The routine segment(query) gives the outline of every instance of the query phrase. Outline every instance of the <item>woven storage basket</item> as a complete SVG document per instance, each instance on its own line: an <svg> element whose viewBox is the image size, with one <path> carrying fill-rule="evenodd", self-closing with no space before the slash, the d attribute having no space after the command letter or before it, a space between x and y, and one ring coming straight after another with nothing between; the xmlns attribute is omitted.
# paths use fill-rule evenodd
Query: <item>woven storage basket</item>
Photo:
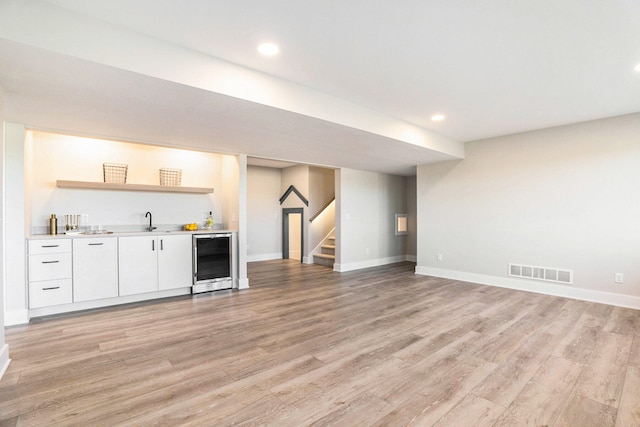
<svg viewBox="0 0 640 427"><path fill-rule="evenodd" d="M160 185L165 186L181 186L181 177L182 171L181 169L161 168L159 171Z"/></svg>
<svg viewBox="0 0 640 427"><path fill-rule="evenodd" d="M124 164L107 163L103 163L103 178L105 183L126 183L128 167L128 165Z"/></svg>

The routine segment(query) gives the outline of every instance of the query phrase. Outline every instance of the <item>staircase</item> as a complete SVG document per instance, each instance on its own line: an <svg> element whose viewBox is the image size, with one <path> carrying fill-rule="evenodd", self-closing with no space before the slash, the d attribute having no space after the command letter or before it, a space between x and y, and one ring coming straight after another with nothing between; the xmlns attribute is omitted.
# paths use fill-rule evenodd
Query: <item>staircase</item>
<svg viewBox="0 0 640 427"><path fill-rule="evenodd" d="M313 258L314 264L323 265L333 267L335 260L335 237L332 236L326 239L321 246L321 253L313 254Z"/></svg>

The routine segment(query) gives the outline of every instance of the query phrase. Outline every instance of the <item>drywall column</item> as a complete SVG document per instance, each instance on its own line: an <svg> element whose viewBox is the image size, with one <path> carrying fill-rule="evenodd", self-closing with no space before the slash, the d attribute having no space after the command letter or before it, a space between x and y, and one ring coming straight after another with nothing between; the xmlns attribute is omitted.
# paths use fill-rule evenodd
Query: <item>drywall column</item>
<svg viewBox="0 0 640 427"><path fill-rule="evenodd" d="M5 309L4 318L6 326L27 323L29 321L27 305L26 284L25 213L25 196L24 149L25 129L23 125L10 123L5 123L4 134L4 195L4 225L5 248L12 248L5 252Z"/></svg>
<svg viewBox="0 0 640 427"><path fill-rule="evenodd" d="M239 206L238 225L238 238L239 274L238 285L239 289L244 289L249 288L249 280L247 276L247 155L238 155L239 180L238 187L239 198L238 202Z"/></svg>
<svg viewBox="0 0 640 427"><path fill-rule="evenodd" d="M0 186L3 196L0 200L0 291L0 380L8 367L10 361L9 356L9 350L8 346L5 342L4 327L5 323L4 318L5 294L5 287L6 283L5 276L5 258L6 248L4 237L5 236L4 227L5 210L6 202L4 196L6 193L4 187L4 149L5 145L4 140L4 92L0 87L0 123L2 127L0 135Z"/></svg>
<svg viewBox="0 0 640 427"><path fill-rule="evenodd" d="M342 201L342 169L336 169L335 172L335 228L335 258L333 270L336 271L340 271L340 266L342 263Z"/></svg>
<svg viewBox="0 0 640 427"><path fill-rule="evenodd" d="M406 240L406 246L405 250L408 261L416 262L417 258L417 218L416 177L405 177L406 185L406 204L407 208L406 212L408 215L408 234Z"/></svg>

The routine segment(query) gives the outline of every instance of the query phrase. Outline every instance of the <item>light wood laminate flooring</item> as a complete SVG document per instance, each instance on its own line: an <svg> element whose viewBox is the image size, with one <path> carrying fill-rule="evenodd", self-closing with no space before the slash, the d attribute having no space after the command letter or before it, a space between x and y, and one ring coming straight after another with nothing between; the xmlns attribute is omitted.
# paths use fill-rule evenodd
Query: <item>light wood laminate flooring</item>
<svg viewBox="0 0 640 427"><path fill-rule="evenodd" d="M347 273L336 273L325 267L285 261L269 261L249 264L250 290L217 292L36 320L28 325L6 329L12 362L0 384L0 426L233 425L301 426L312 425L343 426L640 426L640 312L632 310L499 288L415 275L413 263L404 263Z"/></svg>

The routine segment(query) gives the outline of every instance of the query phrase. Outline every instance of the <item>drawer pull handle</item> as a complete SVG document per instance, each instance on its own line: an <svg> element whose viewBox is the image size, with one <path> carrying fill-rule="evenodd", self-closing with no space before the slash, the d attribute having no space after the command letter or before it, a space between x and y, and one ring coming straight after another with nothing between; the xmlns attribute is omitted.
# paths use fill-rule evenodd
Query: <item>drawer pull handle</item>
<svg viewBox="0 0 640 427"><path fill-rule="evenodd" d="M43 245L40 247L45 248L55 248L60 246L57 244L55 245Z"/></svg>
<svg viewBox="0 0 640 427"><path fill-rule="evenodd" d="M61 262L58 260L54 260L56 261L42 261L43 264L48 264L57 263Z"/></svg>
<svg viewBox="0 0 640 427"><path fill-rule="evenodd" d="M41 289L43 290L53 290L60 289L60 286L55 286L57 287L47 287Z"/></svg>
<svg viewBox="0 0 640 427"><path fill-rule="evenodd" d="M90 243L87 245L92 246L99 246L104 244L102 243Z"/></svg>

